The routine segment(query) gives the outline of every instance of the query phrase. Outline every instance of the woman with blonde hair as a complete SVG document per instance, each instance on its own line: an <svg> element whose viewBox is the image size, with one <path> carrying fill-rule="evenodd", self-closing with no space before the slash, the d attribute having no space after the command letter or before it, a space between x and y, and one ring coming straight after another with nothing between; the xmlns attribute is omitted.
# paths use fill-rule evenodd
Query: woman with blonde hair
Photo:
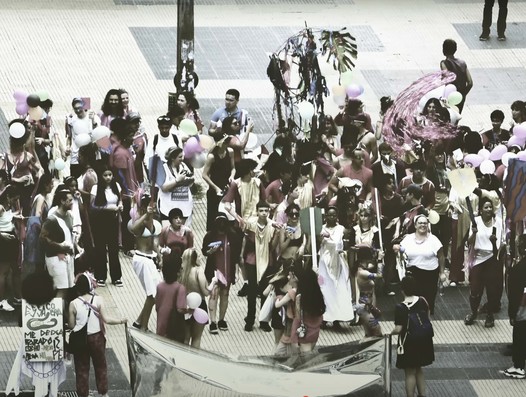
<svg viewBox="0 0 526 397"><path fill-rule="evenodd" d="M186 289L187 294L194 292L198 293L202 299L201 305L199 307L208 313L205 297L210 294L210 290L207 286L207 282L204 271L204 267L200 266L198 262L198 251L194 248L187 248L182 255L182 268L179 281ZM201 324L197 322L193 316L190 319L186 320L186 327L185 344L190 344L194 347L199 348L203 331L206 324Z"/></svg>

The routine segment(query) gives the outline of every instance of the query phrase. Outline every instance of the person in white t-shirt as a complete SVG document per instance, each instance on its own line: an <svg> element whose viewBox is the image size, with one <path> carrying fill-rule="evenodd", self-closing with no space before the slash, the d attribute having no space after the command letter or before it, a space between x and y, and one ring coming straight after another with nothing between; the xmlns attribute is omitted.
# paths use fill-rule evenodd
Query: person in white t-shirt
<svg viewBox="0 0 526 397"><path fill-rule="evenodd" d="M445 278L444 272L445 258L442 244L438 238L430 233L429 225L429 221L424 214L415 216L414 221L416 232L406 235L399 245L394 245L393 249L397 252L402 248L407 256L407 271L416 279L418 288L416 296L423 296L429 304L431 314L434 313L435 298L437 293L439 274L441 280Z"/></svg>
<svg viewBox="0 0 526 397"><path fill-rule="evenodd" d="M70 154L70 174L76 178L80 176L82 172L82 169L79 163L78 154L79 148L75 140L80 134L89 134L95 128L101 124L100 118L96 115L94 111L86 109L84 101L80 98L77 97L72 100L72 106L75 114L66 115L66 129L67 141L66 154Z"/></svg>

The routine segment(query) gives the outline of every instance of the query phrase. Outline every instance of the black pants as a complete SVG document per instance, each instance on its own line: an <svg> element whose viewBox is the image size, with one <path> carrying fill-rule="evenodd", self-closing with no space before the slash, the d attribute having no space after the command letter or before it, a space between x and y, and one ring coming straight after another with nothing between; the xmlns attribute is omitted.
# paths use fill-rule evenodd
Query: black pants
<svg viewBox="0 0 526 397"><path fill-rule="evenodd" d="M218 195L214 189L208 189L206 196L207 200L207 217L206 230L209 231L213 227L215 218L217 214L219 204L223 197Z"/></svg>
<svg viewBox="0 0 526 397"><path fill-rule="evenodd" d="M122 199L123 205L123 210L121 214L122 220L121 225L122 247L124 251L134 250L135 238L133 235L128 229L128 223L130 220L131 198L124 195Z"/></svg>
<svg viewBox="0 0 526 397"><path fill-rule="evenodd" d="M515 369L516 368L520 368L524 369L526 362L526 321L519 321L514 324L513 330L512 358Z"/></svg>
<svg viewBox="0 0 526 397"><path fill-rule="evenodd" d="M406 270L414 277L416 281L417 287L416 295L424 297L427 301L429 306L430 312L432 315L434 312L435 300L438 288L439 268L430 271L421 269L413 266Z"/></svg>
<svg viewBox="0 0 526 397"><path fill-rule="evenodd" d="M266 277L262 277L258 285L257 280L256 265L245 264L245 268L247 276L248 285L247 306L247 316L245 322L252 325L254 324L255 320L257 297L258 294L261 294L261 300L260 307L262 307L266 299L267 298L260 293L268 286L268 282Z"/></svg>
<svg viewBox="0 0 526 397"><path fill-rule="evenodd" d="M116 214L108 211L94 211L92 217L92 226L95 245L95 278L98 280L106 280L107 276L107 255L109 260L109 265L111 280L114 282L122 278L122 273L119 258L119 254L118 237L120 225Z"/></svg>
<svg viewBox="0 0 526 397"><path fill-rule="evenodd" d="M499 8L498 18L497 23L497 28L498 36L504 35L506 28L506 20L508 12L507 3L508 5L508 0L498 0ZM496 0L485 0L484 10L483 15L482 30L482 34L489 35L492 22L492 11L495 1Z"/></svg>

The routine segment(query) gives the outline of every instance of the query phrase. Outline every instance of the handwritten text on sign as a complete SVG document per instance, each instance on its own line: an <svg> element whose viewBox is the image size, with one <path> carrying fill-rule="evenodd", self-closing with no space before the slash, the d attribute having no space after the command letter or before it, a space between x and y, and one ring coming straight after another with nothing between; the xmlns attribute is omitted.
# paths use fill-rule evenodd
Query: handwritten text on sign
<svg viewBox="0 0 526 397"><path fill-rule="evenodd" d="M25 355L25 359L29 361L57 361L63 358L64 345L63 332L63 318L62 299L58 298L54 298L51 302L38 306L28 304L24 299L22 308L23 312L23 324Z"/></svg>

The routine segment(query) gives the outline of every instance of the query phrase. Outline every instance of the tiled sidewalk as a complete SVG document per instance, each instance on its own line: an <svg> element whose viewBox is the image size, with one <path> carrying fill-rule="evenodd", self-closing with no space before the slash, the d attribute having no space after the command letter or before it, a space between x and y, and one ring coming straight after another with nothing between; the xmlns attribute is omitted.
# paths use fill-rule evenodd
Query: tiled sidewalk
<svg viewBox="0 0 526 397"><path fill-rule="evenodd" d="M206 125L214 109L222 105L225 90L234 86L241 91L240 106L248 108L254 120L260 144L267 142L272 136L272 87L266 76L267 57L291 35L305 26L339 29L346 25L357 37L359 53L355 75L365 89L363 99L374 122L379 109L379 98L384 95L394 95L424 73L439 69L442 41L449 36L458 42L458 55L469 64L475 83L467 101L462 123L478 130L489 127L489 112L497 107L505 112L507 124L511 117L509 106L513 100L523 99L526 82L526 0L509 0L507 42L497 42L495 38L483 43L478 41L483 1L473 0L400 0L294 1L196 0L195 19L197 71L201 79L196 91L201 107L201 115ZM52 114L59 130L63 130L63 118L74 96L90 96L95 109L99 109L107 89L124 87L129 91L132 107L140 111L148 134L156 131L155 118L166 111L167 93L175 90L171 81L175 68L175 26L177 19L175 0L97 0L87 1L1 0L0 7L3 22L0 28L0 146L4 151L8 145L7 121L15 117L12 91L19 87L31 92L46 89L55 103ZM521 396L526 394L526 382L507 380L497 371L511 364L511 358L500 354L512 336L505 309L498 315L495 328L486 330L481 324L466 328L461 320L467 309L467 287L449 290L438 301L435 322L437 361L426 370L430 396ZM232 291L228 316L230 330L213 337L205 331L201 347L227 354L268 354L272 349L273 337L256 328L250 335L242 330L245 300L237 297L237 284ZM99 290L112 311L127 316L132 323L142 306L143 292L132 270L129 258L121 255L125 288L107 287ZM129 374L123 326L112 326L107 332L113 396L129 396ZM20 333L15 316L0 312L0 390L5 385L13 355L18 346ZM341 332L322 331L320 345L336 344L361 338L360 327L350 327ZM195 204L194 230L199 242L204 233L205 202ZM392 310L399 297L380 300L384 312L383 331L388 332L392 326ZM403 396L403 372L393 369L393 396ZM330 66L321 64L330 88L338 78ZM64 391L74 391L73 373L70 368ZM336 113L336 106L329 97L325 104L328 113ZM150 329L155 330L155 315L151 315Z"/></svg>

